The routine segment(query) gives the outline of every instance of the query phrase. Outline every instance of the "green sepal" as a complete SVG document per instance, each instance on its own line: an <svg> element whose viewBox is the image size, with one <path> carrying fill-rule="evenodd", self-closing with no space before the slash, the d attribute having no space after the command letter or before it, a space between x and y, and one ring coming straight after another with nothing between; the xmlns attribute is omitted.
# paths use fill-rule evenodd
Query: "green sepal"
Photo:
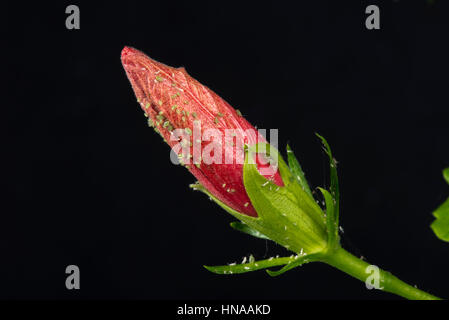
<svg viewBox="0 0 449 320"><path fill-rule="evenodd" d="M328 234L328 242L329 248L335 248L339 245L338 234L338 226L333 219L335 212L335 201L331 194L325 188L317 187L323 195L325 201L326 209L326 226Z"/></svg>
<svg viewBox="0 0 449 320"><path fill-rule="evenodd" d="M266 144L260 143L250 147L246 150L245 163L243 169L243 178L245 189L259 217L246 223L253 229L257 230L282 246L297 253L304 252L308 254L323 251L327 244L324 215L321 209L311 197L301 187L276 149ZM262 151L268 146L270 153L270 157L277 159L278 170L285 186L279 186L260 174L255 163L254 154Z"/></svg>
<svg viewBox="0 0 449 320"><path fill-rule="evenodd" d="M307 181L305 177L305 175L299 162L295 156L289 145L287 143L287 154L288 164L291 171L300 185L307 194L314 200L311 190Z"/></svg>
<svg viewBox="0 0 449 320"><path fill-rule="evenodd" d="M331 240L328 241L333 245L340 243L339 242L339 237L338 233L339 225L339 207L340 197L338 177L337 170L337 162L333 156L329 145L325 138L317 133L316 134L321 140L324 146L325 151L329 157L330 167L330 193L333 199L333 210L332 210L326 214L326 221L328 236ZM327 205L326 195L323 193ZM332 232L332 235L329 233Z"/></svg>
<svg viewBox="0 0 449 320"><path fill-rule="evenodd" d="M252 217L245 214L243 214L233 209L225 204L209 192L204 186L199 183L194 183L196 184L191 184L190 186L193 190L197 190L202 192L209 196L209 198L215 202L226 211L238 219L246 224L251 227L252 226L254 221L258 219L259 218Z"/></svg>
<svg viewBox="0 0 449 320"><path fill-rule="evenodd" d="M296 256L289 257L272 258L241 264L231 264L219 266L203 266L208 270L214 273L219 274L238 274L250 272L267 268L285 265L290 264L296 260L297 260Z"/></svg>
<svg viewBox="0 0 449 320"><path fill-rule="evenodd" d="M266 236L258 231L251 228L247 225L244 223L237 221L235 221L230 223L230 226L234 229L243 233L245 233L254 237L262 239L271 240Z"/></svg>
<svg viewBox="0 0 449 320"><path fill-rule="evenodd" d="M243 180L245 189L258 216L252 217L234 210L219 200L200 184L190 185L193 189L202 191L229 213L242 222L230 224L238 230L256 236L262 235L299 254L288 258L272 258L240 265L212 266L204 266L210 271L221 274L230 273L242 273L280 265L289 265L283 272L301 264L312 261L313 257L327 251L327 239L325 215L313 198L307 193L279 154L277 150L266 144L258 144L251 147L245 148L245 163L243 167ZM268 146L270 151L266 154L272 158L276 156L278 167L284 186L279 186L260 174L255 163L254 154L262 151ZM272 271L272 274L282 273L278 271Z"/></svg>
<svg viewBox="0 0 449 320"><path fill-rule="evenodd" d="M298 267L307 263L316 261L320 261L321 255L317 253L318 254L303 255L301 256L299 255L295 257L295 260L291 261L279 270L275 271L270 270L266 270L266 271L269 275L273 277L278 276L296 267Z"/></svg>
<svg viewBox="0 0 449 320"><path fill-rule="evenodd" d="M217 198L210 193L206 188L199 183L189 185L193 190L197 190L202 192L209 196L209 198L215 202L226 211L243 222L231 222L230 225L234 229L258 238L271 240L271 239L259 231L252 228L248 225L252 220L256 220L258 218L251 217L241 213L233 209L225 204Z"/></svg>
<svg viewBox="0 0 449 320"><path fill-rule="evenodd" d="M432 213L436 219L431 223L431 228L435 234L439 239L444 241L449 242L449 198ZM449 168L446 168L443 172L443 177L449 185Z"/></svg>

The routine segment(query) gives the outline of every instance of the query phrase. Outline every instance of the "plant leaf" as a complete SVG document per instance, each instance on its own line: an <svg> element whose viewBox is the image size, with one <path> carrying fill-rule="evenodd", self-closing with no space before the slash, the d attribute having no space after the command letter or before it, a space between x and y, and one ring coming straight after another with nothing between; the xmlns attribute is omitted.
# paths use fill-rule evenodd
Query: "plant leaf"
<svg viewBox="0 0 449 320"><path fill-rule="evenodd" d="M229 225L236 230L250 235L254 237L262 239L271 240L271 239L266 236L258 231L253 229L244 223L237 221L229 223L231 224Z"/></svg>
<svg viewBox="0 0 449 320"><path fill-rule="evenodd" d="M331 183L330 188L330 192L334 200L334 209L331 215L327 214L327 225L337 226L334 228L328 228L328 234L331 230L334 234L328 238L336 239L332 241L338 241L339 237L338 233L339 223L339 200L340 196L337 169L337 162L333 156L329 145L325 138L317 133L316 134L321 140L324 146L325 150L329 157L330 165L330 177Z"/></svg>
<svg viewBox="0 0 449 320"><path fill-rule="evenodd" d="M435 234L438 238L444 241L449 242L449 197L441 206L436 209L433 213L436 219L431 225L431 227ZM449 168L446 168L443 172L443 177L449 185Z"/></svg>
<svg viewBox="0 0 449 320"><path fill-rule="evenodd" d="M290 257L270 258L269 259L261 260L253 262L241 264L233 264L218 266L203 266L208 270L214 273L219 274L238 274L250 272L262 269L284 265L295 261L295 256Z"/></svg>
<svg viewBox="0 0 449 320"><path fill-rule="evenodd" d="M295 156L289 145L287 143L287 154L288 164L292 173L295 177L298 182L305 192L314 200L311 190L307 181L305 177L305 175L299 162Z"/></svg>
<svg viewBox="0 0 449 320"><path fill-rule="evenodd" d="M439 239L444 241L449 242L449 197L440 207L433 212L433 214L436 218L436 219L431 225L431 227L435 234Z"/></svg>
<svg viewBox="0 0 449 320"><path fill-rule="evenodd" d="M447 183L449 184L449 167L443 170L443 176Z"/></svg>
<svg viewBox="0 0 449 320"><path fill-rule="evenodd" d="M273 277L278 276L294 268L310 262L318 261L321 255L317 254L309 254L311 255L296 256L295 260L290 262L284 266L284 267L279 270L275 271L267 270L266 271L269 275Z"/></svg>

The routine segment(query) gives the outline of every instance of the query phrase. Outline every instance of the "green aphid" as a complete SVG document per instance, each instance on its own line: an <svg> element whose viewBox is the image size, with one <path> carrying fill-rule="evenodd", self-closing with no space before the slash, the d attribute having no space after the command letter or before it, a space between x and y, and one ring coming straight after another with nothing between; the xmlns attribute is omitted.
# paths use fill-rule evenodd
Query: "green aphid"
<svg viewBox="0 0 449 320"><path fill-rule="evenodd" d="M242 114L239 109L236 109L236 112L238 116L242 116Z"/></svg>
<svg viewBox="0 0 449 320"><path fill-rule="evenodd" d="M197 113L196 112L192 112L193 119L194 117L196 120L197 116Z"/></svg>
<svg viewBox="0 0 449 320"><path fill-rule="evenodd" d="M215 124L218 124L219 122L219 120L216 116L214 119Z"/></svg>
<svg viewBox="0 0 449 320"><path fill-rule="evenodd" d="M172 112L173 111L178 107L177 105L173 105L171 108Z"/></svg>
<svg viewBox="0 0 449 320"><path fill-rule="evenodd" d="M217 115L219 117L223 117L224 115L220 112L218 112Z"/></svg>
<svg viewBox="0 0 449 320"><path fill-rule="evenodd" d="M155 126L154 125L153 120L150 118L148 118L147 123L148 121L148 126L151 127Z"/></svg>
<svg viewBox="0 0 449 320"><path fill-rule="evenodd" d="M159 100L158 103L161 107L162 104L162 100Z"/></svg>
<svg viewBox="0 0 449 320"><path fill-rule="evenodd" d="M162 77L158 75L155 77L156 81L160 82L164 81L164 77L163 79Z"/></svg>
<svg viewBox="0 0 449 320"><path fill-rule="evenodd" d="M190 141L186 140L188 139L184 139L181 141L181 145L184 149L185 148L191 145Z"/></svg>
<svg viewBox="0 0 449 320"><path fill-rule="evenodd" d="M184 129L185 131L188 135L192 135L192 132L190 128L186 128Z"/></svg>

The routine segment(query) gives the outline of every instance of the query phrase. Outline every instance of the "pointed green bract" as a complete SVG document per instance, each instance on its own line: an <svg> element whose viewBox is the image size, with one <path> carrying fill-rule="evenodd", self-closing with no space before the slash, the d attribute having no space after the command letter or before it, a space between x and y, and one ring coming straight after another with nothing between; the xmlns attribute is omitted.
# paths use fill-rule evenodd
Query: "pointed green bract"
<svg viewBox="0 0 449 320"><path fill-rule="evenodd" d="M338 234L338 225L334 219L335 213L335 200L329 192L323 188L320 187L318 188L321 192L325 200L326 208L326 226L328 234L328 242L329 248L335 248L339 245Z"/></svg>
<svg viewBox="0 0 449 320"><path fill-rule="evenodd" d="M431 227L435 234L438 238L444 241L449 242L449 197L441 206L436 209L433 213L436 219L431 225ZM443 177L449 185L449 168L446 168L443 172Z"/></svg>
<svg viewBox="0 0 449 320"><path fill-rule="evenodd" d="M291 171L305 192L313 199L313 196L311 190L307 181L305 177L305 175L299 162L295 156L289 145L287 143L287 154L288 164Z"/></svg>
<svg viewBox="0 0 449 320"><path fill-rule="evenodd" d="M238 274L250 272L267 268L285 265L295 261L297 256L288 257L272 258L247 263L239 264L231 264L219 266L203 266L208 270L214 273L221 274Z"/></svg>
<svg viewBox="0 0 449 320"><path fill-rule="evenodd" d="M230 223L230 226L236 230L250 235L254 237L262 239L270 240L272 239L270 239L258 231L251 228L247 225L246 224L241 222L236 221Z"/></svg>
<svg viewBox="0 0 449 320"><path fill-rule="evenodd" d="M321 140L324 146L326 152L329 157L330 165L330 178L331 182L330 189L330 193L333 199L333 209L330 215L328 212L326 217L328 233L332 231L333 235L331 237L330 235L332 244L339 242L338 227L339 229L339 200L340 196L337 169L337 163L333 156L329 145L325 138L316 133L316 134ZM326 195L323 194L324 197L327 204Z"/></svg>
<svg viewBox="0 0 449 320"><path fill-rule="evenodd" d="M285 265L284 267L277 271L267 270L266 271L269 275L273 277L278 276L294 268L310 262L319 261L320 259L320 254L309 254L311 255L296 256L295 260L292 261Z"/></svg>

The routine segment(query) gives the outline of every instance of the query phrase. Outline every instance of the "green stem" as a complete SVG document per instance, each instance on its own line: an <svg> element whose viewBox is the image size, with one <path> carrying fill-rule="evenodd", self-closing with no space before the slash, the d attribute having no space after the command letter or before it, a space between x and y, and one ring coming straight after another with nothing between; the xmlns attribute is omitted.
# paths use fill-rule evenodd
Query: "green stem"
<svg viewBox="0 0 449 320"><path fill-rule="evenodd" d="M327 263L332 266L364 282L365 282L370 275L373 275L373 270L368 268L370 264L358 258L340 247L323 257L323 262ZM441 300L441 299L407 284L390 273L379 268L379 285L381 290L395 294L411 300Z"/></svg>

